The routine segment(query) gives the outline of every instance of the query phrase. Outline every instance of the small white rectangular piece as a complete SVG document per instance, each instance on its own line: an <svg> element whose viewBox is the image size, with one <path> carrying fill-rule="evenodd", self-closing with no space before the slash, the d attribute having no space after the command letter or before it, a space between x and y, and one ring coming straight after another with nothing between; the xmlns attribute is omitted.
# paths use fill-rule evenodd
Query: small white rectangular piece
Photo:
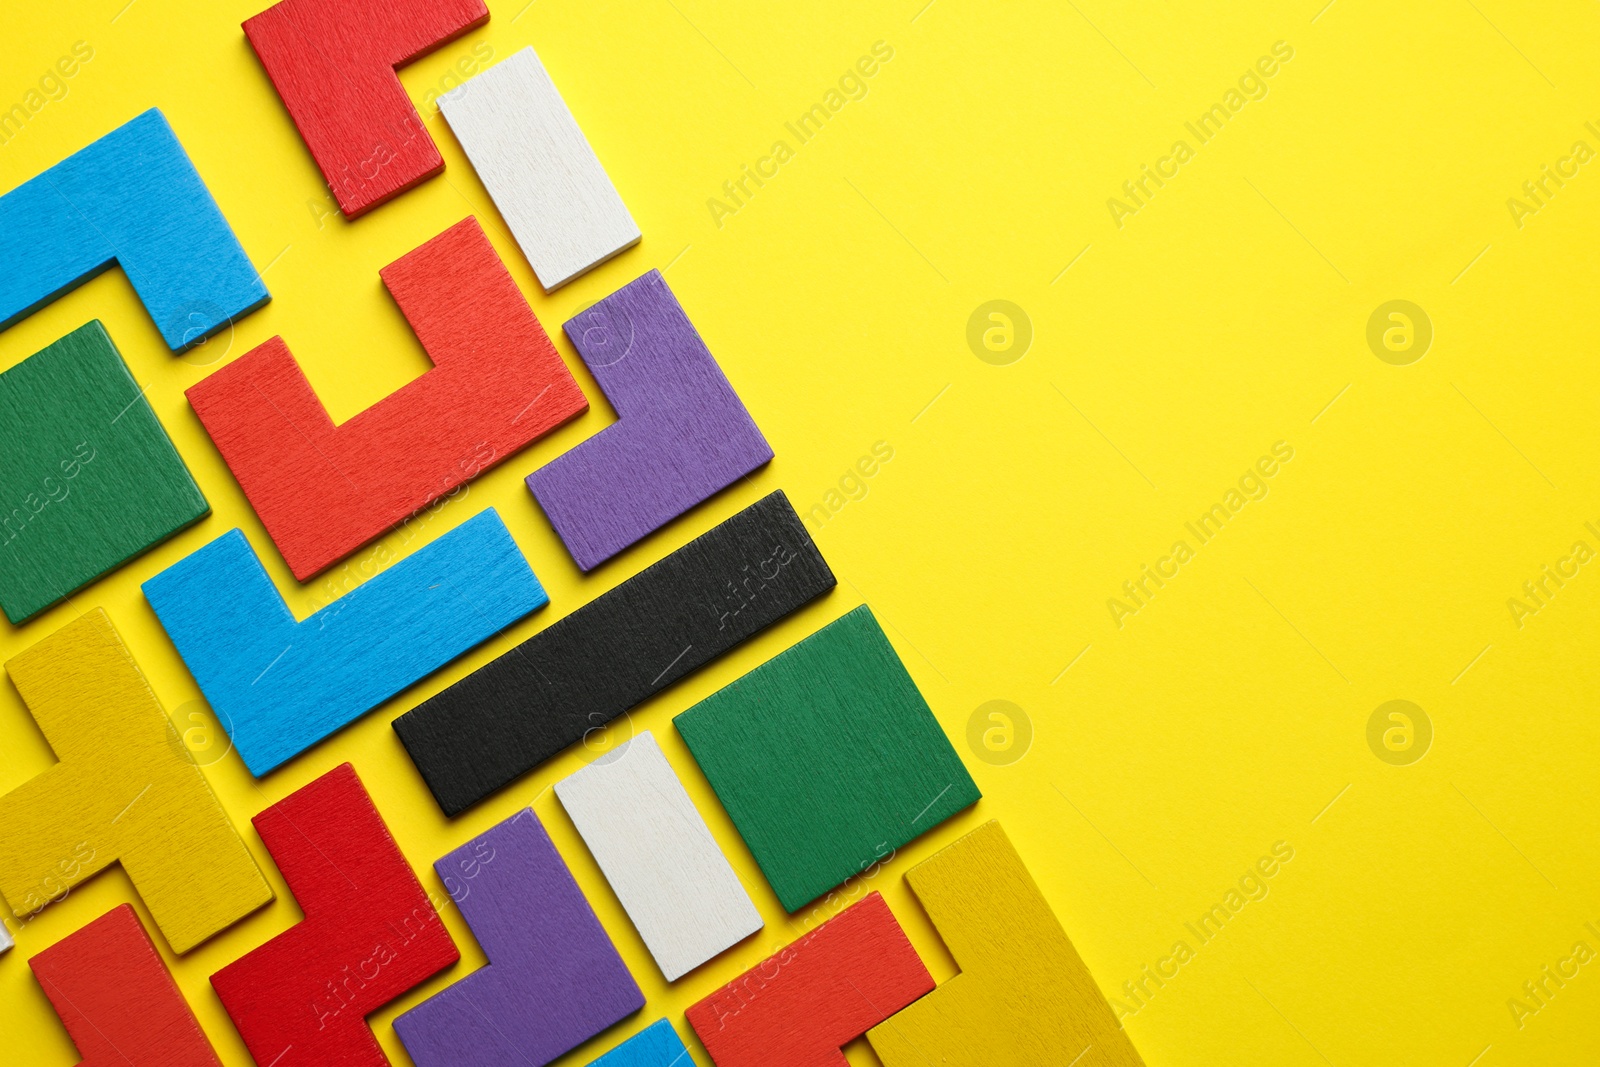
<svg viewBox="0 0 1600 1067"><path fill-rule="evenodd" d="M14 942L8 928L2 923L0 923L0 953L4 953L7 950L13 947Z"/></svg>
<svg viewBox="0 0 1600 1067"><path fill-rule="evenodd" d="M558 796L667 980L673 981L762 928L762 919L652 735L646 731L555 785Z"/></svg>
<svg viewBox="0 0 1600 1067"><path fill-rule="evenodd" d="M438 98L440 108L547 293L639 242L641 233L534 50L528 47Z"/></svg>

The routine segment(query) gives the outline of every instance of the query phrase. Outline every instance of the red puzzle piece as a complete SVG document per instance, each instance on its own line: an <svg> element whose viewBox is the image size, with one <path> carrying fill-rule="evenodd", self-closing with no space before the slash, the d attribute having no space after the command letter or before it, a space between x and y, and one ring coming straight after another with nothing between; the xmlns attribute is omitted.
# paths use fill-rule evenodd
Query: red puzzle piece
<svg viewBox="0 0 1600 1067"><path fill-rule="evenodd" d="M689 1009L686 1015L717 1067L849 1067L841 1047L935 988L935 983L879 893L873 893Z"/></svg>
<svg viewBox="0 0 1600 1067"><path fill-rule="evenodd" d="M285 0L242 23L247 36L346 217L353 218L443 170L443 160L394 70L489 20L485 0Z"/></svg>
<svg viewBox="0 0 1600 1067"><path fill-rule="evenodd" d="M218 1059L132 907L124 903L29 960L29 964L83 1058L79 1067L222 1067Z"/></svg>
<svg viewBox="0 0 1600 1067"><path fill-rule="evenodd" d="M460 959L457 948L349 763L339 766L256 816L253 822L304 913L305 920L212 975L211 982L257 1064L278 1067L387 1067L388 1062L363 1017Z"/></svg>
<svg viewBox="0 0 1600 1067"><path fill-rule="evenodd" d="M276 337L190 388L186 395L295 576L303 581L548 431L588 409L586 399L476 221L470 216L379 272L435 366L420 377L339 426L334 425L282 339Z"/></svg>

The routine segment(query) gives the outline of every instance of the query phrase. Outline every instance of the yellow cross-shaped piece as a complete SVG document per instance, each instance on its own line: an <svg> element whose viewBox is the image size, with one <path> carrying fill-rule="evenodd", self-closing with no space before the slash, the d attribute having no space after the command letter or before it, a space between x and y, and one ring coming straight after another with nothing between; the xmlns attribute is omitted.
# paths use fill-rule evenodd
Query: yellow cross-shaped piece
<svg viewBox="0 0 1600 1067"><path fill-rule="evenodd" d="M0 890L17 915L30 915L113 862L120 862L173 950L182 954L273 899L273 892L104 611L97 608L6 662L6 670L60 762L0 799Z"/></svg>

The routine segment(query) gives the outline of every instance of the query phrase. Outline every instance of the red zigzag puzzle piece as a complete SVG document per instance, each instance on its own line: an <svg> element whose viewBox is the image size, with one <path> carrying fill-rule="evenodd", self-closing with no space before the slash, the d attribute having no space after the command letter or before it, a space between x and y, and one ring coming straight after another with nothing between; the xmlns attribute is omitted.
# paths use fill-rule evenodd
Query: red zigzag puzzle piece
<svg viewBox="0 0 1600 1067"><path fill-rule="evenodd" d="M82 1056L80 1067L222 1067L218 1059L132 907L124 903L29 960L29 964Z"/></svg>
<svg viewBox="0 0 1600 1067"><path fill-rule="evenodd" d="M687 1010L687 1017L717 1067L849 1067L841 1047L934 989L935 983L880 894L874 892Z"/></svg>
<svg viewBox="0 0 1600 1067"><path fill-rule="evenodd" d="M253 822L304 912L305 920L212 975L211 982L257 1064L279 1067L387 1067L388 1063L364 1017L460 959L457 948L349 763L339 766L256 816Z"/></svg>
<svg viewBox="0 0 1600 1067"><path fill-rule="evenodd" d="M284 0L242 23L244 31L346 217L353 218L443 170L442 158L394 70L489 20L485 0Z"/></svg>
<svg viewBox="0 0 1600 1067"><path fill-rule="evenodd" d="M339 426L334 425L282 339L277 336L189 389L186 395L295 576L304 581L449 491L585 410L588 403L477 222L470 216L379 272L434 364L428 372Z"/></svg>

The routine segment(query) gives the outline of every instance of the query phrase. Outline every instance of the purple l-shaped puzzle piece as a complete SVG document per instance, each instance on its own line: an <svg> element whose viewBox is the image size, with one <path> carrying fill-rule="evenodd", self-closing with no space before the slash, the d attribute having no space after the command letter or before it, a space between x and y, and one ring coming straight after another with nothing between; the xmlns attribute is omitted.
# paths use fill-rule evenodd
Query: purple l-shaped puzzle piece
<svg viewBox="0 0 1600 1067"><path fill-rule="evenodd" d="M435 866L490 962L397 1018L393 1026L417 1067L540 1067L639 1009L645 1004L642 994L532 809L526 809L437 861Z"/></svg>
<svg viewBox="0 0 1600 1067"><path fill-rule="evenodd" d="M774 453L659 272L653 270L566 322L565 330L620 417L618 421L529 475L525 480L580 568L586 572L772 459Z"/></svg>

